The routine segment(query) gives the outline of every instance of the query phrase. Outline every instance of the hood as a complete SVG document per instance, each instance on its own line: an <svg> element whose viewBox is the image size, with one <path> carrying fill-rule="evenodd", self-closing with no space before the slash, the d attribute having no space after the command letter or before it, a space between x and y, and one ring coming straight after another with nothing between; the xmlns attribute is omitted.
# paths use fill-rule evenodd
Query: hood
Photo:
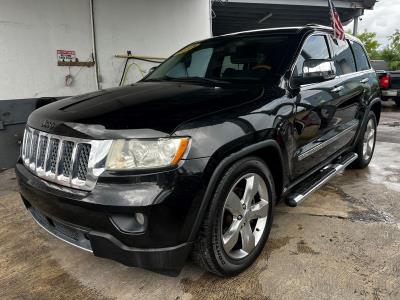
<svg viewBox="0 0 400 300"><path fill-rule="evenodd" d="M145 135L151 137L157 136L161 137L172 134L181 124L202 116L231 108L257 99L263 95L263 87L235 87L230 85L226 87L217 87L186 83L172 82L141 82L130 86L109 89L61 100L45 106L33 112L28 121L28 125L34 128L51 133L66 135L80 133L78 137L92 137L109 138L103 134L107 132L115 136L115 132L121 133L134 131L138 135ZM66 132L71 129L74 133Z"/></svg>

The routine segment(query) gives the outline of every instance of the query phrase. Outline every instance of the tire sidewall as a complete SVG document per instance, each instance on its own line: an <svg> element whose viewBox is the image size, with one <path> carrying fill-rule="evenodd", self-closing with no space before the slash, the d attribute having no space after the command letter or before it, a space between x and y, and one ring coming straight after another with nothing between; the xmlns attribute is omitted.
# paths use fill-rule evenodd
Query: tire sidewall
<svg viewBox="0 0 400 300"><path fill-rule="evenodd" d="M271 173L265 165L260 159L253 157L249 157L235 164L228 172L228 176L224 177L219 184L213 200L216 207L212 208L214 211L212 231L212 249L218 264L223 273L230 275L234 275L240 273L254 262L261 252L268 238L272 226L273 210L276 200L274 182ZM268 194L270 202L270 207L268 215L267 223L265 227L264 232L256 247L251 254L241 259L233 259L226 254L221 239L222 233L221 222L223 209L226 198L232 187L237 181L239 178L248 173L255 173L261 176L264 180L268 190Z"/></svg>
<svg viewBox="0 0 400 300"><path fill-rule="evenodd" d="M362 134L358 145L357 154L359 155L361 164L363 166L367 166L370 162L372 159L375 150L377 131L377 122L375 114L371 111L370 111L368 115L368 117L363 128ZM371 119L373 120L375 128L375 135L373 148L370 157L366 160L363 155L364 139L365 134L368 124Z"/></svg>
<svg viewBox="0 0 400 300"><path fill-rule="evenodd" d="M397 107L400 108L400 97L395 97L397 98L393 98L394 102L395 102Z"/></svg>

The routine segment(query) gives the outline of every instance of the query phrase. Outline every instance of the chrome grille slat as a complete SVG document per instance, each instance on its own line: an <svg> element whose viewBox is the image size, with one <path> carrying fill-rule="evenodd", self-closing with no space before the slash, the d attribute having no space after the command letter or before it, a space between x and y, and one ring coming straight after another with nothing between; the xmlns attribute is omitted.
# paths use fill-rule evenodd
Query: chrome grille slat
<svg viewBox="0 0 400 300"><path fill-rule="evenodd" d="M38 136L36 146L35 157L34 161L34 165L35 171L38 167L39 157L39 155L41 151L41 144L43 139L43 135L39 133L38 132Z"/></svg>
<svg viewBox="0 0 400 300"><path fill-rule="evenodd" d="M58 144L57 150L58 150L56 154L55 155L55 161L56 163L54 169L54 173L56 177L60 174L59 166L60 162L61 158L62 160L61 154L62 156L62 139L55 139L58 141L57 146Z"/></svg>
<svg viewBox="0 0 400 300"><path fill-rule="evenodd" d="M39 152L37 156L37 169L39 169L43 170L46 156L48 140L48 137L44 135L41 135L39 145Z"/></svg>
<svg viewBox="0 0 400 300"><path fill-rule="evenodd" d="M25 157L25 161L27 165L29 165L31 149L32 139L32 131L29 130L28 132L26 148L25 153L26 153Z"/></svg>
<svg viewBox="0 0 400 300"><path fill-rule="evenodd" d="M24 132L23 141L22 145L26 145L26 143L28 132L26 129ZM26 155L25 151L26 147L22 147L21 152L22 159L25 160Z"/></svg>
<svg viewBox="0 0 400 300"><path fill-rule="evenodd" d="M36 170L36 160L38 141L39 137L39 133L37 132L33 132L32 135L32 139L30 151L29 160L29 166L32 170Z"/></svg>
<svg viewBox="0 0 400 300"><path fill-rule="evenodd" d="M72 179L76 177L76 169L75 162L77 159L77 155L79 155L79 153L77 153L78 145L80 144L76 143L75 143L72 150L72 155L70 165L70 169L69 180L71 184L72 180ZM79 156L78 159L79 161Z"/></svg>
<svg viewBox="0 0 400 300"><path fill-rule="evenodd" d="M70 187L86 190L92 190L96 184L98 176L105 170L105 162L107 154L111 146L112 140L89 140L70 137L60 136L43 132L27 127L24 134L23 143L21 153L24 164L36 175L46 180Z"/></svg>

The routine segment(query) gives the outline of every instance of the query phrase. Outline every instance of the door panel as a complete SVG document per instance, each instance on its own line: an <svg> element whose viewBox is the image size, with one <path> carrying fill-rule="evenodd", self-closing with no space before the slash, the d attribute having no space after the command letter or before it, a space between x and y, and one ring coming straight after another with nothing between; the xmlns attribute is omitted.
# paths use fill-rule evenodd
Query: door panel
<svg viewBox="0 0 400 300"><path fill-rule="evenodd" d="M332 131L340 121L338 118L337 111L335 104L337 101L338 94L331 91L337 87L340 81L335 79L322 83L302 88L296 100L296 109L295 126L296 130L294 140L296 140L297 150L293 158L293 176L297 177L321 162L327 157L326 151L327 141L336 134Z"/></svg>
<svg viewBox="0 0 400 300"><path fill-rule="evenodd" d="M360 121L357 117L365 92L366 85L363 81L362 74L357 73L355 60L351 49L347 41L335 43L330 37L326 37L329 41L331 52L331 56L334 60L338 75L335 79L319 84L303 87L298 95L297 102L295 125L296 129L295 138L297 149L293 158L293 177L295 178L303 174L350 144L353 140L356 134Z"/></svg>

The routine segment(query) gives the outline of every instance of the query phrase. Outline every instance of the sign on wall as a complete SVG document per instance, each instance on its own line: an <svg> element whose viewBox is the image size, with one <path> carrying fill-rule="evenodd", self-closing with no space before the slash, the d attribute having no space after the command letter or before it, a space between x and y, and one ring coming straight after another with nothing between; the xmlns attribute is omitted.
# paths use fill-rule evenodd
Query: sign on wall
<svg viewBox="0 0 400 300"><path fill-rule="evenodd" d="M57 50L57 60L60 62L75 62L76 60L76 52L72 50Z"/></svg>

